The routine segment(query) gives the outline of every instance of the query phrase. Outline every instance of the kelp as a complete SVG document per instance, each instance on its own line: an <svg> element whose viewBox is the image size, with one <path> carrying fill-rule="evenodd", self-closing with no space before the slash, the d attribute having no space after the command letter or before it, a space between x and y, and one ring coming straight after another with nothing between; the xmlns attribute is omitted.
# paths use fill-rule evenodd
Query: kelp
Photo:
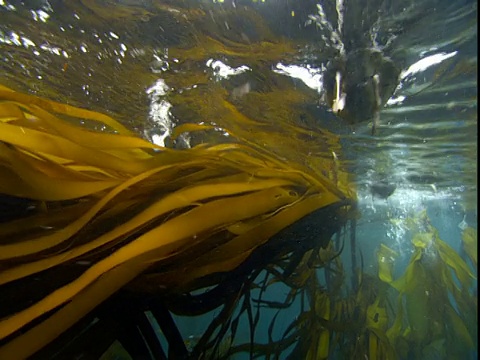
<svg viewBox="0 0 480 360"><path fill-rule="evenodd" d="M302 258L297 261L294 250L283 262L275 262L275 267L267 267L265 277L259 277L258 284L263 289L281 282L289 287L290 291L283 301L271 301L264 299L266 292L262 291L252 303L274 312L268 327L268 341L235 345L225 354L218 358L225 359L238 352L250 352L252 358L276 359L282 357L290 359L362 358L375 359L422 359L426 358L457 359L470 358L478 348L475 342L477 335L477 300L475 286L476 276L465 260L441 239L425 211L405 220L414 249L409 264L402 270L394 265L400 254L382 243L377 251L378 269L377 275L362 273L357 287L347 288L341 258L332 254L333 240L326 246L304 252ZM280 319L284 310L293 308L301 309L279 335ZM463 233L466 255L471 254L471 249L467 250L477 233L473 228L467 228ZM320 273L327 273L331 274L322 281ZM294 270L288 270L294 264Z"/></svg>
<svg viewBox="0 0 480 360"><path fill-rule="evenodd" d="M431 224L427 214L423 211L414 217L406 220L407 227L412 233L412 243L415 250L407 267L404 274L396 279L393 278L391 264L395 260L396 254L385 246L378 252L379 263L386 263L390 265L379 267L379 277L398 292L398 308L394 324L387 332L390 343L394 346L401 344L407 344L411 350L410 356L420 357L431 356L431 351L440 351L447 358L466 358L475 347L474 342L476 338L476 323L477 303L476 295L472 293L474 282L476 276L466 263L447 243L440 239L438 232ZM397 350L402 357L407 355L405 351Z"/></svg>
<svg viewBox="0 0 480 360"><path fill-rule="evenodd" d="M468 227L463 230L462 235L462 246L465 252L469 258L476 270L477 268L478 250L477 243L477 230L470 227Z"/></svg>
<svg viewBox="0 0 480 360"><path fill-rule="evenodd" d="M246 351L253 358L327 359L340 358L395 359L400 358L465 358L475 349L477 300L472 291L476 277L476 229L464 228L462 235L462 250L470 265L438 236L425 211L404 221L414 249L409 263L399 274L396 264L399 254L382 243L377 253L378 272L375 276L353 266L355 281L348 287L342 253L346 244L356 259L355 228L357 214L353 194L338 157L337 137L321 130L316 132L287 121L272 128L265 119L244 115L235 104L222 98L221 132L227 134L225 143L204 142L183 150L160 147L142 139L110 117L2 88L0 107L0 190L12 198L26 198L31 209L22 217L0 224L0 358L52 358L82 353L82 343L99 339L92 353L103 354L115 338L135 357L150 352L159 358L224 359ZM205 331L194 340L183 339L171 315L194 317L216 310ZM183 134L207 134L220 131L213 122L176 126L171 138L173 142ZM295 149L293 140L285 139L287 150L272 143L288 132L306 141ZM146 311L154 318L168 344L168 355L162 348ZM81 127L71 118L86 119L108 130L101 132ZM301 161L303 146L318 150ZM283 298L272 297L270 288L281 286ZM283 317L283 311L299 310L295 318ZM204 118L214 113L202 107L196 110ZM111 328L111 335L98 338L98 332ZM268 330L264 336L259 328L263 322ZM140 333L121 332L124 326ZM137 347L144 341L150 351Z"/></svg>
<svg viewBox="0 0 480 360"><path fill-rule="evenodd" d="M202 144L189 149L175 150L155 145L138 137L109 116L20 93L1 87L0 92L0 194L29 199L36 204L32 215L0 224L0 289L3 293L0 327L0 358L26 358L62 334L108 298L128 284L134 290L156 292L160 289L174 295L184 294L209 284L217 284L230 272L250 266L256 253L269 246L273 236L308 215L337 204L348 209L353 199L353 192L340 190L337 174L325 174L318 168L279 159L277 154L248 140L241 128L225 129L237 141L224 144ZM80 127L66 118L87 120L107 130L100 132ZM212 130L209 126L184 124L176 133ZM29 284L29 298L13 302L22 284ZM241 116L235 108L226 104L234 116Z"/></svg>

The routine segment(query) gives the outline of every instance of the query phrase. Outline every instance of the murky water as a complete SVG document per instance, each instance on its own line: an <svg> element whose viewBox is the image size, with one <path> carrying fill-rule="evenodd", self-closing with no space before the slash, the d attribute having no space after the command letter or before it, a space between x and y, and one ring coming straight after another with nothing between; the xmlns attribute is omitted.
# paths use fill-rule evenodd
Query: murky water
<svg viewBox="0 0 480 360"><path fill-rule="evenodd" d="M221 128L239 119L226 116L226 100L244 116L260 121L288 138L288 124L325 129L339 135L342 149L339 155L342 167L353 175L362 214L357 235L363 253L365 268L374 271L376 248L384 241L408 260L411 254L401 222L412 213L426 209L441 236L455 249L460 249L461 230L468 226L476 228L477 216L477 3L473 1L349 1L227 0L223 1L199 0L152 1L144 0L18 1L0 0L0 83L15 89L62 102L110 114L151 142L172 147L188 147L205 140L193 136L171 142L171 135L177 125L188 122L212 124ZM276 141L266 145L283 157L289 151ZM262 142L252 132L252 141Z"/></svg>

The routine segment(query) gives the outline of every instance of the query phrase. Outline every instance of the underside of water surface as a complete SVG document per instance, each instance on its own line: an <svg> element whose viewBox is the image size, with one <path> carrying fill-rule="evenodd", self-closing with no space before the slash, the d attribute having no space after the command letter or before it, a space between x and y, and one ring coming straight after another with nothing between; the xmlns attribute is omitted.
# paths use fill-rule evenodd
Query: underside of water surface
<svg viewBox="0 0 480 360"><path fill-rule="evenodd" d="M288 0L38 0L26 1L0 0L0 359L456 359L478 358L477 248L477 5L476 1Z"/></svg>

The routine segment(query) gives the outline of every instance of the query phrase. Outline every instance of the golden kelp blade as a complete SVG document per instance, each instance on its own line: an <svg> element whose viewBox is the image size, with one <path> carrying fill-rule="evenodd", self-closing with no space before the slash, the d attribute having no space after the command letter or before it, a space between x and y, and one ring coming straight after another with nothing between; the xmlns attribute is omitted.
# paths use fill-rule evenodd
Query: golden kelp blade
<svg viewBox="0 0 480 360"><path fill-rule="evenodd" d="M168 273L156 273L154 277L144 277L142 281L155 281L155 285L186 292L195 288L197 279L211 274L230 271L242 263L259 247L284 228L317 209L341 202L347 205L350 195L341 191L336 183L317 169L283 159L247 139L240 129L230 133L239 143L204 145L184 150L161 148L135 136L115 120L107 116L19 93L0 86L0 193L42 201L46 210L14 222L0 224L0 233L8 237L0 240L0 287L27 281L34 275L42 278L31 287L32 299L16 305L16 311L7 311L0 323L0 358L25 358L38 351L111 295L154 265L169 261ZM63 266L78 266L77 262L90 265L79 274L65 274L68 281L59 283L52 292L44 292L41 281L59 281L48 277L52 270L62 273ZM84 129L61 119L62 115L96 122L111 130L105 133ZM57 218L46 222L57 227L42 229L49 207L71 209L68 216L60 216L58 211L50 213ZM209 126L183 125L177 132L204 130ZM85 212L74 218L76 205L81 205ZM172 262L179 254L182 262ZM218 234L224 234L220 242Z"/></svg>
<svg viewBox="0 0 480 360"><path fill-rule="evenodd" d="M477 230L472 228L473 227L468 227L463 231L462 236L462 242L463 248L472 262L472 263L476 269L477 267L478 251L477 246L478 248L477 237Z"/></svg>
<svg viewBox="0 0 480 360"><path fill-rule="evenodd" d="M0 323L0 338L7 336L32 320L39 314L45 313L71 299L79 292L92 283L103 274L133 259L150 254L156 258L164 258L176 251L183 245L191 241L192 236L223 224L238 221L246 217L255 216L291 202L296 197L290 195L287 191L277 188L262 191L238 197L213 201L190 211L171 220L139 237L129 244L124 246L90 268L76 280L52 293L44 299L12 317L4 320ZM150 255L144 258L144 268L150 264ZM226 210L228 206L234 206L231 211Z"/></svg>
<svg viewBox="0 0 480 360"><path fill-rule="evenodd" d="M394 346L401 343L408 343L417 352L415 356L420 358L433 349L435 340L441 339L445 340L445 350L447 358L465 358L470 350L475 347L474 343L476 323L472 319L472 315L476 313L476 298L470 292L476 277L467 264L447 243L441 240L438 231L430 223L427 213L424 211L405 221L412 232L412 244L415 250L403 275L395 280L392 275L392 270L397 253L382 244L380 250L377 254L379 263L378 274L380 279L398 291L397 308L395 319L392 325L387 331L388 342ZM467 237L467 245L471 243ZM471 235L470 231L463 234ZM433 329L432 324L437 325Z"/></svg>

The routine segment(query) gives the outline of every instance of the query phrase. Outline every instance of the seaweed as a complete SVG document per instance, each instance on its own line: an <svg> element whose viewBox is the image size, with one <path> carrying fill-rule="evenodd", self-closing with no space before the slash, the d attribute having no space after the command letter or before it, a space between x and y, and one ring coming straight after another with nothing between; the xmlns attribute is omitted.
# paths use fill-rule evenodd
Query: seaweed
<svg viewBox="0 0 480 360"><path fill-rule="evenodd" d="M241 296L248 296L249 279L263 261L257 254L262 253L266 260L287 254L280 238L267 256L262 250L271 246L270 241L277 234L308 215L325 208L339 219L346 219L345 209L351 208L353 192L339 190L337 173L331 179L314 167L281 159L267 149L247 140L239 127L228 133L238 141L221 144L204 144L182 150L160 147L135 136L127 128L108 116L10 90L2 86L0 90L0 165L2 169L0 191L8 196L29 199L38 205L30 216L1 224L0 234L8 234L0 243L0 280L3 318L0 322L0 357L28 357L56 339L117 293L126 287L141 293L159 293L163 303L168 302L167 311L188 312L198 303L197 314L209 311L223 305L226 312L212 329L219 331L213 351L217 351L221 334L225 333L235 305ZM65 120L65 116L98 123L105 131L90 130ZM252 306L246 297L241 313L246 312L250 321L253 340L255 325ZM176 133L210 130L210 126L184 124ZM203 295L187 296L191 292L209 286L216 287ZM226 108L242 121L249 121L230 104ZM331 235L338 225L321 227L321 232ZM160 325L172 329L165 321L156 317ZM210 340L206 338L200 342L209 348ZM189 297L185 306L177 299ZM172 336L170 349L178 342Z"/></svg>
<svg viewBox="0 0 480 360"><path fill-rule="evenodd" d="M363 256L357 243L356 228L358 213L355 194L339 159L338 137L323 131L314 131L283 121L275 131L263 121L245 115L233 104L223 98L225 142L206 142L181 150L158 146L135 136L132 132L109 116L0 88L0 191L6 200L20 210L0 224L0 358L107 358L116 352L143 359L227 359L239 353L248 353L251 359L315 359L356 358L381 359L466 358L477 349L476 228L463 228L461 255L444 242L424 211L403 221L412 243L411 260L403 270L396 269L397 252L382 243L377 252L377 274L371 274L363 269ZM272 140L281 139L282 129L304 137L308 148L316 141L320 150L301 162L301 149L273 146ZM185 336L178 322L179 317L203 319L206 326L201 335ZM217 126L208 124L179 124L172 136L172 141L183 134L217 132ZM89 130L66 120L64 116L84 119L101 124L109 131ZM353 274L346 273L344 262L349 261ZM350 259L342 252L349 246ZM253 130L258 136L254 139L249 136Z"/></svg>

